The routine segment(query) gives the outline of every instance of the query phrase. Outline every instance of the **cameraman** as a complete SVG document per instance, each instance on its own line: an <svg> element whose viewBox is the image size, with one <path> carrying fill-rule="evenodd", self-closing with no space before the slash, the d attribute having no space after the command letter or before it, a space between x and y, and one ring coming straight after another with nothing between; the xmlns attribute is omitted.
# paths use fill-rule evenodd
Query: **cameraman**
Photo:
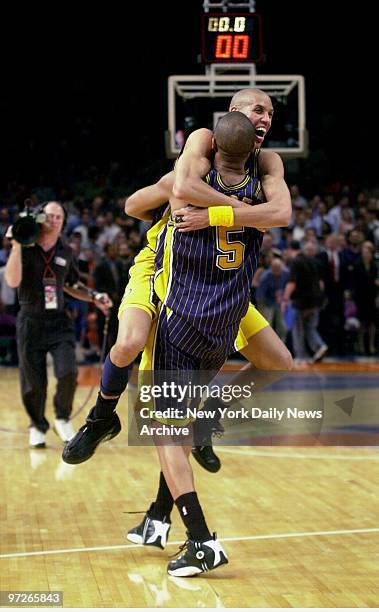
<svg viewBox="0 0 379 612"><path fill-rule="evenodd" d="M31 420L29 443L31 447L45 447L45 433L49 428L49 424L44 415L47 390L47 379L46 356L49 352L52 356L57 385L54 401L55 415L54 430L63 441L68 441L75 433L70 420L77 373L75 358L75 337L73 325L64 309L64 292L75 298L94 303L106 315L112 303L107 294L95 294L85 287L79 288L79 277L73 251L60 236L62 231L65 219L65 211L59 203L51 201L44 206L45 219L36 233L35 244L27 247L17 243L12 234L12 228L8 228L7 237L12 238L12 249L5 268L5 279L10 287L17 288L20 306L17 322L17 337L21 391L23 403Z"/></svg>

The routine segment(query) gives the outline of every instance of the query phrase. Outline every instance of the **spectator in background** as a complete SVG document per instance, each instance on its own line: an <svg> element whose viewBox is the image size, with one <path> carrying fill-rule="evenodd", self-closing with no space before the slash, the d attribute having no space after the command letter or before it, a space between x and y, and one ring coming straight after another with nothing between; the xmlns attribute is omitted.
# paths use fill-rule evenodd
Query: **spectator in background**
<svg viewBox="0 0 379 612"><path fill-rule="evenodd" d="M319 269L315 258L317 246L312 242L307 242L303 248L303 252L298 254L293 260L290 269L290 277L285 289L282 304L282 311L284 315L291 298L295 313L295 318L292 330L292 339L295 358L298 363L308 362L309 358L305 341L313 353L312 363L320 361L327 351L328 347L318 332L319 311L323 301L322 282L319 275Z"/></svg>
<svg viewBox="0 0 379 612"><path fill-rule="evenodd" d="M121 294L122 294L128 282L129 278L129 271L133 263L134 257L130 248L127 242L123 242L118 246L119 259L121 271L121 283L120 281L121 289Z"/></svg>
<svg viewBox="0 0 379 612"><path fill-rule="evenodd" d="M121 232L121 228L115 224L114 219L114 213L111 211L107 211L104 216L104 222L101 222L103 226L98 237L97 242L98 245L105 250L105 245L113 243L117 235ZM96 223L99 224L99 216Z"/></svg>
<svg viewBox="0 0 379 612"><path fill-rule="evenodd" d="M316 231L314 228L310 227L307 227L305 231L304 237L302 242L305 243L309 241L311 241L315 243L317 246L318 242Z"/></svg>
<svg viewBox="0 0 379 612"><path fill-rule="evenodd" d="M306 208L308 203L306 199L301 195L298 185L293 184L295 185L290 186L290 190L292 205L293 208L305 209Z"/></svg>
<svg viewBox="0 0 379 612"><path fill-rule="evenodd" d="M343 285L344 289L352 289L353 285L354 266L361 260L361 249L364 238L363 234L359 231L353 228L347 235L347 246L343 248L341 253L342 259L342 276L341 281Z"/></svg>
<svg viewBox="0 0 379 612"><path fill-rule="evenodd" d="M340 355L344 353L344 341L343 326L344 314L343 310L344 306L344 287L342 279L344 278L343 266L343 262L337 234L331 234L325 238L325 250L320 252L316 255L316 259L319 265L320 272L320 276L324 284L324 289L326 300L325 308L320 312L320 330L321 334L325 339L331 351Z"/></svg>
<svg viewBox="0 0 379 612"><path fill-rule="evenodd" d="M356 204L358 208L362 206L366 207L368 204L368 200L367 195L364 191L360 191L357 195L356 200Z"/></svg>
<svg viewBox="0 0 379 612"><path fill-rule="evenodd" d="M296 240L291 240L289 244L288 248L285 249L283 253L283 260L286 266L290 267L294 258L300 253L300 242Z"/></svg>
<svg viewBox="0 0 379 612"><path fill-rule="evenodd" d="M92 251L94 255L96 263L99 263L103 254L103 250L97 242L99 235L100 231L97 225L95 225L88 228L88 249Z"/></svg>
<svg viewBox="0 0 379 612"><path fill-rule="evenodd" d="M294 217L294 223L292 227L292 232L293 240L296 240L300 242L304 239L306 227L307 217L305 211L301 210L296 210Z"/></svg>
<svg viewBox="0 0 379 612"><path fill-rule="evenodd" d="M379 283L378 276L378 268L374 258L375 249L373 243L365 241L362 246L360 259L354 264L353 279L353 294L354 300L357 306L358 316L361 326L359 336L359 349L362 354L366 354L365 337L367 333L368 347L368 352L372 355L376 354L377 347L375 341L376 328L375 324L377 317L376 297L377 297Z"/></svg>
<svg viewBox="0 0 379 612"><path fill-rule="evenodd" d="M132 228L128 233L127 238L129 247L134 256L138 253L142 246L141 236L139 232L136 228Z"/></svg>
<svg viewBox="0 0 379 612"><path fill-rule="evenodd" d="M88 234L89 228L93 225L93 221L89 209L85 208L82 212L80 218L80 223L75 228L75 233L79 233L82 237L81 246L85 249L89 247L89 238Z"/></svg>
<svg viewBox="0 0 379 612"><path fill-rule="evenodd" d="M96 219L99 215L104 215L107 210L108 209L103 197L101 196L95 196L91 203L91 208L93 216Z"/></svg>
<svg viewBox="0 0 379 612"><path fill-rule="evenodd" d="M369 217L366 209L361 209L356 217L355 224L355 229L361 232L365 241L374 242L374 234L370 229L368 225Z"/></svg>
<svg viewBox="0 0 379 612"><path fill-rule="evenodd" d="M374 238L374 242L377 247L379 244L379 207L372 207L367 210L367 214L368 218L367 221L367 225L371 232Z"/></svg>
<svg viewBox="0 0 379 612"><path fill-rule="evenodd" d="M353 213L352 213L351 209L347 208L341 210L341 220L338 228L338 232L341 233L345 234L352 230L355 226Z"/></svg>
<svg viewBox="0 0 379 612"><path fill-rule="evenodd" d="M284 289L289 277L289 272L281 259L277 257L273 257L270 268L262 272L256 292L256 299L259 310L282 340L285 341L287 332L286 326L281 309L281 303Z"/></svg>
<svg viewBox="0 0 379 612"><path fill-rule="evenodd" d="M327 207L325 201L319 201L317 205L316 211L314 213L312 218L306 221L306 228L312 228L315 230L318 237L321 238L323 233L323 225L324 221L327 221Z"/></svg>
<svg viewBox="0 0 379 612"><path fill-rule="evenodd" d="M11 241L7 238L4 237L2 241L2 248L0 248L0 266L1 266L5 265L8 259L11 249ZM1 244L1 236L0 238L0 246Z"/></svg>
<svg viewBox="0 0 379 612"><path fill-rule="evenodd" d="M350 201L349 203L349 198L347 195L343 195L339 200L337 205L333 206L329 211L327 217L328 222L331 226L334 232L338 232L342 217L342 210L348 210L354 219L354 214L353 210L349 207Z"/></svg>
<svg viewBox="0 0 379 612"><path fill-rule="evenodd" d="M96 291L103 293L107 293L111 298L113 302L113 306L110 311L109 316L107 345L109 350L115 343L117 336L118 321L117 316L118 309L123 292L122 284L123 274L123 268L121 263L118 258L118 249L116 244L105 244L104 251L104 257L94 270L94 282ZM98 312L98 330L100 346L102 346L104 332L105 318L103 314Z"/></svg>
<svg viewBox="0 0 379 612"><path fill-rule="evenodd" d="M117 199L115 210L115 221L117 225L124 229L124 231L131 228L136 227L137 220L131 217L125 213L125 202L126 198L122 197Z"/></svg>
<svg viewBox="0 0 379 612"><path fill-rule="evenodd" d="M67 219L66 223L65 232L67 235L71 235L71 234L80 223L80 213L77 205L69 201L67 209Z"/></svg>

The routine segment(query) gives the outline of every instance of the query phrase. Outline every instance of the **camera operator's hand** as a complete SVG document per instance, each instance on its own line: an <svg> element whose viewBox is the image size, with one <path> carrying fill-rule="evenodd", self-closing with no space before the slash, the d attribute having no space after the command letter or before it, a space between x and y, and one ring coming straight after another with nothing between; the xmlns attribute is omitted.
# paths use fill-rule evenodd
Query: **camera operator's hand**
<svg viewBox="0 0 379 612"><path fill-rule="evenodd" d="M6 232L4 237L10 239L10 240L14 240L13 235L12 228L14 227L12 226L13 225L9 226Z"/></svg>
<svg viewBox="0 0 379 612"><path fill-rule="evenodd" d="M106 317L109 313L110 308L112 308L113 304L113 302L109 297L107 293L97 293L94 297L94 303L99 310L101 310Z"/></svg>

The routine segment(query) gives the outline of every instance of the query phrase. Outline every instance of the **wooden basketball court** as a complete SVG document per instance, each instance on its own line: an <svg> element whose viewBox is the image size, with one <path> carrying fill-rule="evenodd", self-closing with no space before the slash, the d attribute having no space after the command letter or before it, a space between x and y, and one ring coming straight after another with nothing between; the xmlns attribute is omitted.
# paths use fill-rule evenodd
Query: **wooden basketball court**
<svg viewBox="0 0 379 612"><path fill-rule="evenodd" d="M125 539L126 531L141 521L143 514L127 514L136 511L144 511L155 496L159 470L154 448L127 447L125 401L118 411L125 428L115 440L101 446L92 460L77 466L66 465L60 460L62 445L51 429L48 433L46 450L28 449L27 419L19 397L17 370L2 368L0 374L2 496L1 507L1 589L23 591L63 591L63 606L92 608L165 607L242 607L379 607L379 453L377 447L230 447L220 446L217 451L223 462L222 471L210 475L193 462L198 492L210 527L217 532L229 556L229 564L202 576L188 579L169 577L165 570L170 555L174 554L185 539L184 529L175 508L169 543L164 551L132 544ZM98 370L82 369L75 402L78 407L88 394L89 384L98 378ZM89 404L73 422L77 428L82 424ZM356 371L360 366L344 364L335 368ZM53 416L50 400L46 414L52 424ZM369 366L362 365L362 372L368 371Z"/></svg>

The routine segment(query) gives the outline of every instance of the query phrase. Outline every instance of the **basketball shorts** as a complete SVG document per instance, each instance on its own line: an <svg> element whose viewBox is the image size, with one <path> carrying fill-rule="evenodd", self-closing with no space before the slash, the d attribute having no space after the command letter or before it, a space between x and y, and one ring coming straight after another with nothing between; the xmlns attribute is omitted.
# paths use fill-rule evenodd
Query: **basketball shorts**
<svg viewBox="0 0 379 612"><path fill-rule="evenodd" d="M118 312L119 319L125 310L132 307L142 309L153 319L157 313L157 309L158 299L154 291L154 278L155 270L154 270L155 252L149 246L145 246L135 258L134 263L129 272L129 281L126 287Z"/></svg>
<svg viewBox="0 0 379 612"><path fill-rule="evenodd" d="M150 410L164 411L178 409L174 417L155 417L155 420L167 425L186 426L194 420L193 415L188 415L186 408L190 407L195 411L202 397L185 398L181 403L173 393L179 386L183 387L191 385L207 385L215 376L227 359L229 353L223 330L223 334L219 337L206 337L199 332L186 321L163 305L160 309L158 316L154 322L141 361L139 382L140 386L148 384L162 388L170 388L170 393L155 400L153 406L149 406Z"/></svg>
<svg viewBox="0 0 379 612"><path fill-rule="evenodd" d="M133 265L130 269L130 278L125 290L123 298L119 308L118 315L119 319L126 309L131 307L143 309L153 320L156 316L159 301L154 291L154 282L155 270L154 265L156 252L150 247L146 246L136 257ZM249 339L261 330L269 325L267 321L252 304L249 304L248 310L246 314L242 319L240 325L235 341L235 350L239 351L246 347Z"/></svg>

